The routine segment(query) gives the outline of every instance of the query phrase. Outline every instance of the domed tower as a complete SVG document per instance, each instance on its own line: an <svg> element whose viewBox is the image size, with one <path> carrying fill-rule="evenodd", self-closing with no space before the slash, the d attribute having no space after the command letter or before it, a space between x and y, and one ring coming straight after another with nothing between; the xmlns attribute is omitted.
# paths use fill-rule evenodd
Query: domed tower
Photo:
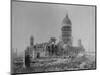
<svg viewBox="0 0 100 75"><path fill-rule="evenodd" d="M63 25L61 29L62 33L62 39L63 43L67 45L68 46L72 46L72 24L68 16L68 14L66 14L65 18L63 20L62 25Z"/></svg>

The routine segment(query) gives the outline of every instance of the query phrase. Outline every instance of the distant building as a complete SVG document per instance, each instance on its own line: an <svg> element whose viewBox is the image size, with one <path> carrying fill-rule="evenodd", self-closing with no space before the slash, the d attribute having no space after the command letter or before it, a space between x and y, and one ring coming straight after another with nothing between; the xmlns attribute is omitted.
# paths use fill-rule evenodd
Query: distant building
<svg viewBox="0 0 100 75"><path fill-rule="evenodd" d="M34 46L34 38L35 37L31 36L30 41L30 46Z"/></svg>
<svg viewBox="0 0 100 75"><path fill-rule="evenodd" d="M83 47L81 39L79 39L78 42L78 47Z"/></svg>

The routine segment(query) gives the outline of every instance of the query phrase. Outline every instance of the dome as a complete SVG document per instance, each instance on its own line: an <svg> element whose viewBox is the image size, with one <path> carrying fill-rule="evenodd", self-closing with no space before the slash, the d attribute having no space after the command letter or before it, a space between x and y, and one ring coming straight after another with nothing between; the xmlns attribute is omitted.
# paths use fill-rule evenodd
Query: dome
<svg viewBox="0 0 100 75"><path fill-rule="evenodd" d="M71 25L72 24L68 16L68 13L63 20L62 24L63 23L65 25Z"/></svg>

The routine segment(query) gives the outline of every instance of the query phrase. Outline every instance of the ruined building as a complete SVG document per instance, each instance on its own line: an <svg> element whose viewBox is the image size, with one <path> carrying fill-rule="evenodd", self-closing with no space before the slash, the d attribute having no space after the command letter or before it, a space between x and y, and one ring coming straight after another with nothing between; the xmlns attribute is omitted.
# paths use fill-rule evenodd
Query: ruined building
<svg viewBox="0 0 100 75"><path fill-rule="evenodd" d="M30 41L30 46L26 48L28 49L25 50L25 55L28 55L26 54L30 55L30 58L34 59L44 57L59 56L76 56L80 54L81 52L81 54L84 53L85 50L83 46L82 45L81 40L78 41L78 47L74 47L72 44L72 23L70 19L69 18L68 14L66 14L66 15L62 22L61 33L61 41L60 41L56 44L55 45L56 39L55 37L50 37L52 38L48 41L44 43L36 44L34 46L34 38L35 37L31 36Z"/></svg>

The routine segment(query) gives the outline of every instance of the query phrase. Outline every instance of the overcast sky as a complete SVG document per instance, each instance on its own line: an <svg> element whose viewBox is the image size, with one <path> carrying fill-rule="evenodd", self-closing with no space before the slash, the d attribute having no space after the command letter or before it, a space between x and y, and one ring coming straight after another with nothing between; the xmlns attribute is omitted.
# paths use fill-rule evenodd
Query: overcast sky
<svg viewBox="0 0 100 75"><path fill-rule="evenodd" d="M72 27L73 45L77 47L78 39L81 39L82 41L82 43L86 50L95 51L95 7L87 6L82 6L68 5L50 4L37 3L25 2L12 2L12 48L17 48L18 50L18 52L24 51L27 46L29 46L29 44L30 40L29 40L31 35L33 35L35 40L35 43L39 43L48 41L50 36L54 36L59 40L60 35L61 37L61 33L62 21L64 17L65 17L67 12L68 12L69 17L72 23Z"/></svg>

